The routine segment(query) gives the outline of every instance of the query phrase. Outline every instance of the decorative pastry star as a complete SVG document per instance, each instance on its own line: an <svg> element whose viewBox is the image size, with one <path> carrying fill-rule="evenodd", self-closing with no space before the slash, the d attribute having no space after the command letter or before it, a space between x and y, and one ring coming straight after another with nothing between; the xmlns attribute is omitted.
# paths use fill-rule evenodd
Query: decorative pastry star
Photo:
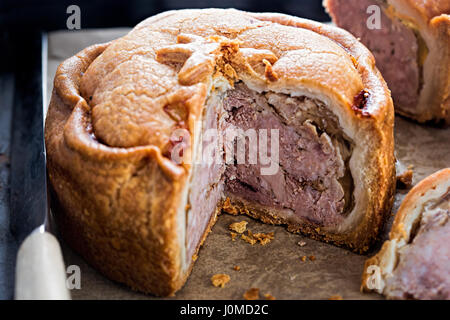
<svg viewBox="0 0 450 320"><path fill-rule="evenodd" d="M177 44L161 48L156 51L156 60L161 63L182 63L183 65L178 74L178 80L181 85L192 85L201 81L208 75L212 74L216 65L217 57L223 57L224 60L231 62L235 60L234 55L240 56L245 65L255 72L259 74L263 73L268 81L276 81L278 77L271 67L278 59L276 55L269 50L248 48L239 48L239 41L219 36L212 36L205 39L199 36L187 34L181 34L177 36ZM229 64L225 62L224 66L230 68ZM226 74L230 73L225 70Z"/></svg>
<svg viewBox="0 0 450 320"><path fill-rule="evenodd" d="M192 85L201 81L209 74L213 72L215 65L215 54L217 54L221 46L219 42L207 42L204 38L194 35L180 34L177 38L177 44L161 48L156 53L156 60L161 63L183 63L183 66L179 72L178 77L180 84L185 85Z"/></svg>

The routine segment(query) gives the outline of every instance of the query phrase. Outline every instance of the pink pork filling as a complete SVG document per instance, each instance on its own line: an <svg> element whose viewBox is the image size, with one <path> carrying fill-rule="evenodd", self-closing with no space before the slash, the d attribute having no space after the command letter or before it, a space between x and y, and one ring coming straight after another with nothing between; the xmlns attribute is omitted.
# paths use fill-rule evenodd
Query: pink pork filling
<svg viewBox="0 0 450 320"><path fill-rule="evenodd" d="M450 191L442 199L429 208L437 212L432 215L426 215L422 218L411 243L402 249L399 255L399 262L393 273L393 277L387 279L386 286L390 288L394 297L402 299L413 299L450 300Z"/></svg>
<svg viewBox="0 0 450 320"><path fill-rule="evenodd" d="M262 165L259 157L256 164L249 163L250 141L245 139L246 163L238 163L236 151L233 160L225 164L226 150L220 144L215 151L221 155L222 163L209 165L203 163L195 166L189 197L190 209L187 215L187 259L191 258L220 200L228 197L259 205L273 211L281 210L289 212L290 221L296 223L308 223L317 227L338 225L344 220L352 205L353 181L348 168L348 163L351 153L351 143L344 138L335 118L321 102L304 97L294 98L286 95L271 93L257 93L249 89L243 83L238 83L233 90L228 90L219 105L210 105L205 111L204 131L212 128L223 134L231 127L240 129L244 132L250 129L256 130L267 129L267 148L269 158L272 141L271 130L276 129L279 133L278 146L279 144L278 169L273 174L263 175L261 169L269 165ZM207 147L210 142L203 140L203 147Z"/></svg>

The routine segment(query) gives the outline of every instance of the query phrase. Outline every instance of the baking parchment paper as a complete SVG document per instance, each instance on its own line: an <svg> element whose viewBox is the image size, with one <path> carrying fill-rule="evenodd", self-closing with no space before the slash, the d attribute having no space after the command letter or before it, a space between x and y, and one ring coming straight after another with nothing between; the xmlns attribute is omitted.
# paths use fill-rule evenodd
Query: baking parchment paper
<svg viewBox="0 0 450 320"><path fill-rule="evenodd" d="M344 299L383 299L379 294L362 294L359 290L364 261L368 258L337 247L312 240L299 235L287 232L284 227L266 225L245 216L233 216L222 214L201 249L192 273L184 287L172 299L242 299L244 292L250 288L259 288L262 294L269 293L277 299L327 299L338 294ZM418 124L397 116L395 126L396 156L403 166L413 166L414 173L413 184L441 169L450 166L450 128L444 129ZM61 62L89 45L106 42L124 35L130 29L95 29L97 30L59 31L50 33L48 37L48 75L47 98L51 97L54 75L57 67ZM72 299L156 299L155 297L134 292L122 285L112 282L93 269L61 240L66 265L78 265L81 270L81 289L71 290ZM248 221L248 228L253 232L275 232L275 239L266 246L256 245L252 246L240 239L232 242L228 226L233 222L243 221ZM212 287L210 277L218 273L230 274L231 280L224 288ZM392 215L382 236L386 239L394 216L406 192L398 191ZM302 247L297 244L302 241L307 244ZM234 266L239 266L241 271L235 271ZM309 256L314 256L316 260L310 261ZM304 256L308 257L305 262L300 259Z"/></svg>

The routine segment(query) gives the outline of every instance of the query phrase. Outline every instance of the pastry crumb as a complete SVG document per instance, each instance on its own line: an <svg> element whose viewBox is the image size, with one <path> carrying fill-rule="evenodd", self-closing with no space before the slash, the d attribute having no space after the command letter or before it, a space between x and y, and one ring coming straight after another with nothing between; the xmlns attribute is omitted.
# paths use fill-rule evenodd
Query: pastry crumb
<svg viewBox="0 0 450 320"><path fill-rule="evenodd" d="M320 233L321 230L320 227L316 227L318 228L315 228L315 231L318 233Z"/></svg>
<svg viewBox="0 0 450 320"><path fill-rule="evenodd" d="M234 266L233 270L234 269L236 271L240 271L241 270L240 266L236 266L238 265Z"/></svg>
<svg viewBox="0 0 450 320"><path fill-rule="evenodd" d="M300 258L302 262L305 262L307 258L306 256L303 256Z"/></svg>
<svg viewBox="0 0 450 320"><path fill-rule="evenodd" d="M334 295L330 297L329 300L343 300L343 297L339 295Z"/></svg>
<svg viewBox="0 0 450 320"><path fill-rule="evenodd" d="M306 242L305 241L301 241L297 243L300 247L302 247L306 246Z"/></svg>
<svg viewBox="0 0 450 320"><path fill-rule="evenodd" d="M216 287L224 288L226 284L230 281L230 276L226 274L216 274L211 277L211 279L212 285Z"/></svg>
<svg viewBox="0 0 450 320"><path fill-rule="evenodd" d="M269 293L268 293L264 294L265 301L266 300L276 300L276 298Z"/></svg>
<svg viewBox="0 0 450 320"><path fill-rule="evenodd" d="M309 256L309 258L310 261L315 261L316 259L317 258L313 255Z"/></svg>
<svg viewBox="0 0 450 320"><path fill-rule="evenodd" d="M259 300L259 289L257 288L251 288L245 292L243 296L245 300Z"/></svg>
<svg viewBox="0 0 450 320"><path fill-rule="evenodd" d="M253 235L250 230L247 230L248 235L243 234L241 235L241 239L252 245L256 244L257 242L257 241L253 236Z"/></svg>
<svg viewBox="0 0 450 320"><path fill-rule="evenodd" d="M262 245L265 245L271 242L274 238L274 232L271 232L266 234L264 233L257 233L253 235L256 240Z"/></svg>
<svg viewBox="0 0 450 320"><path fill-rule="evenodd" d="M192 259L194 262L198 259L198 255L196 254L195 253L192 257Z"/></svg>
<svg viewBox="0 0 450 320"><path fill-rule="evenodd" d="M412 184L413 175L413 171L410 169L409 169L399 174L398 174L396 178L397 180L397 187L400 189L407 189L411 188Z"/></svg>
<svg viewBox="0 0 450 320"><path fill-rule="evenodd" d="M235 241L237 236L238 236L238 234L234 232L230 232L231 237L232 241Z"/></svg>
<svg viewBox="0 0 450 320"><path fill-rule="evenodd" d="M239 234L241 234L245 232L246 231L248 222L246 221L242 221L240 222L236 222L229 225L229 229L238 233Z"/></svg>
<svg viewBox="0 0 450 320"><path fill-rule="evenodd" d="M271 242L274 238L274 232L266 233L258 233L252 234L251 230L247 230L247 235L243 234L241 236L242 239L252 245L256 244L258 241L262 246L266 245Z"/></svg>
<svg viewBox="0 0 450 320"><path fill-rule="evenodd" d="M230 198L227 197L222 207L222 210L229 214L234 215L238 215L239 213L237 209L233 206L231 204Z"/></svg>

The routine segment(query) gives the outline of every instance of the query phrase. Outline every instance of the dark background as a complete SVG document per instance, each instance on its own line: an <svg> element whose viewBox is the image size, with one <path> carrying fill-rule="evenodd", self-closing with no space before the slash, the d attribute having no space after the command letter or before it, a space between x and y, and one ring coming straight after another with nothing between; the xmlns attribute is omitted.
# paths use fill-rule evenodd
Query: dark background
<svg viewBox="0 0 450 320"><path fill-rule="evenodd" d="M329 19L322 6L322 0L132 0L128 1L124 0L78 0L44 0L40 1L32 0L0 0L0 30L25 29L42 29L46 30L65 29L67 16L66 11L67 6L74 4L79 6L81 10L81 28L129 27L133 26L148 17L163 11L186 8L206 8L210 7L223 8L235 8L249 11L260 12L268 11L285 13L320 21L328 21Z"/></svg>

